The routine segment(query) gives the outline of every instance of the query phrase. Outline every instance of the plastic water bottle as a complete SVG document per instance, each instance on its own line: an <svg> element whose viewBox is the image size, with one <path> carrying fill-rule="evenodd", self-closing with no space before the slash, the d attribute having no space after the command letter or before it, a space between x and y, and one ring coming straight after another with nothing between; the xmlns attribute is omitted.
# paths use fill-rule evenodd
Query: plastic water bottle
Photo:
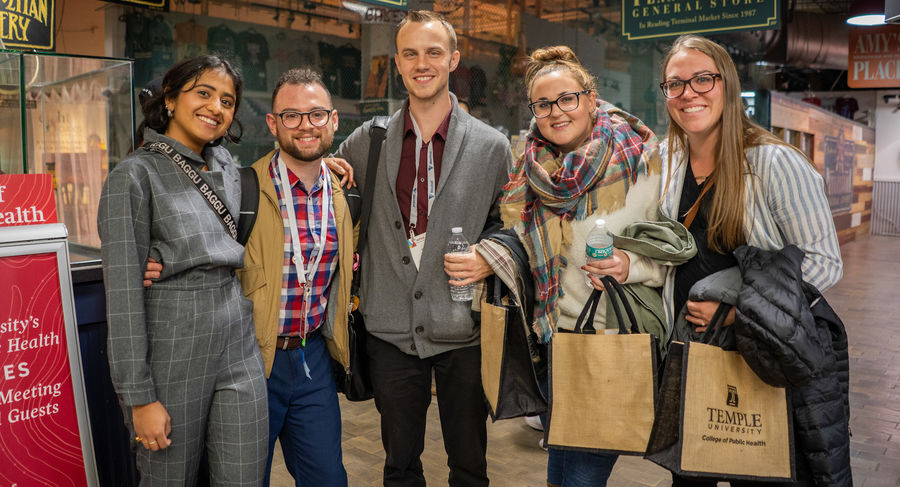
<svg viewBox="0 0 900 487"><path fill-rule="evenodd" d="M471 252L469 244L462 232L464 230L460 227L453 227L451 231L452 232L448 243L447 253L451 254L460 253L465 254ZM450 285L450 296L452 301L457 302L465 302L473 300L473 284L461 286Z"/></svg>
<svg viewBox="0 0 900 487"><path fill-rule="evenodd" d="M594 227L588 235L586 243L586 264L599 260L611 257L613 253L613 239L607 229L605 220L601 219L596 219ZM591 281L589 275L585 275L585 280L588 285L592 287ZM600 276L595 274L596 278Z"/></svg>

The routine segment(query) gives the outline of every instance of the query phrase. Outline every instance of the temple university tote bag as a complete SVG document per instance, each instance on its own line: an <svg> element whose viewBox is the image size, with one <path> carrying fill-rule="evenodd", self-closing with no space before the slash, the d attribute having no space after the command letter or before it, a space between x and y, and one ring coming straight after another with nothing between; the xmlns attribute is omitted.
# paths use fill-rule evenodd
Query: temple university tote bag
<svg viewBox="0 0 900 487"><path fill-rule="evenodd" d="M518 417L537 415L546 411L547 403L539 387L535 369L535 361L540 359L540 354L536 351L537 344L530 340L530 332L515 304L502 302L502 291L505 287L499 277L493 276L486 279L487 286L481 304L481 374L483 390L489 405L490 414L493 421Z"/></svg>
<svg viewBox="0 0 900 487"><path fill-rule="evenodd" d="M793 455L791 415L786 390L765 384L749 367L738 351L727 351L706 343L716 334L706 332L702 342L671 343L664 371L654 426L645 457L681 476L712 477L730 480L788 480L793 478L795 468ZM723 328L712 325L722 322L731 306L721 305L707 330Z"/></svg>
<svg viewBox="0 0 900 487"><path fill-rule="evenodd" d="M594 291L578 318L574 332L559 332L554 334L550 346L550 408L545 442L552 447L596 452L641 455L645 452L653 422L656 393L657 348L655 336L638 332L636 319L622 288L614 279L605 276L602 280L619 325L619 335L595 334L593 323L601 292ZM630 331L626 326L620 308L624 309L631 323Z"/></svg>

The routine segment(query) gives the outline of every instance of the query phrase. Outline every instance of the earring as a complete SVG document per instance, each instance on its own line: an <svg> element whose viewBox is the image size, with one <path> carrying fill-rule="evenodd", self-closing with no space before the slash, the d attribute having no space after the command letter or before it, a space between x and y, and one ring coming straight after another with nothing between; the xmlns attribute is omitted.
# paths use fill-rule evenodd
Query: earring
<svg viewBox="0 0 900 487"><path fill-rule="evenodd" d="M172 118L173 116L173 110L169 107L167 105L167 114L169 118Z"/></svg>

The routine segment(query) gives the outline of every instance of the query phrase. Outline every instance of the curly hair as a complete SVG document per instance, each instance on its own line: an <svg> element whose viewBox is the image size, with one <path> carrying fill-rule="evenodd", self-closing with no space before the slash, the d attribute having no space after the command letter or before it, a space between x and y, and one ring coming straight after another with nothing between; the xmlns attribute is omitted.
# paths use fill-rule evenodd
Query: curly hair
<svg viewBox="0 0 900 487"><path fill-rule="evenodd" d="M526 89L529 96L534 82L539 77L552 72L563 71L570 73L573 77L584 89L596 92L596 83L594 78L585 68L571 49L567 46L560 45L546 47L535 50L531 55L526 69L525 80Z"/></svg>
<svg viewBox="0 0 900 487"><path fill-rule="evenodd" d="M276 96L285 85L318 85L325 91L328 97L330 103L332 100L332 96L328 88L324 83L320 74L308 67L301 67L299 68L293 68L283 73L276 83L272 95L272 106L274 110Z"/></svg>
<svg viewBox="0 0 900 487"><path fill-rule="evenodd" d="M222 70L231 77L235 89L234 118L225 135L209 143L209 147L218 145L225 139L233 143L238 143L243 135L243 127L237 116L242 94L243 80L239 69L228 60L218 55L213 54L200 56L183 60L171 67L162 78L162 89L152 94L142 105L142 111L144 118L138 129L138 134L143 134L145 128L149 127L160 133L164 133L167 129L170 121L165 103L166 99L174 99L182 92L184 87L190 84L188 89L192 89L205 72L211 70Z"/></svg>

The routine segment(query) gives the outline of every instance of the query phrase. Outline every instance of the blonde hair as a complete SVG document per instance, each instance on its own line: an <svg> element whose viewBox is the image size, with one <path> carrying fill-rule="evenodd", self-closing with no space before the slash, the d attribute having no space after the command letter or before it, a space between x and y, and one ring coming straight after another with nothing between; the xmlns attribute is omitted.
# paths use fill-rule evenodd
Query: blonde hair
<svg viewBox="0 0 900 487"><path fill-rule="evenodd" d="M746 243L743 222L746 209L744 197L746 190L743 176L751 173L752 169L746 161L745 149L759 145L774 144L792 147L754 122L746 115L740 96L740 79L734 63L726 50L711 40L696 35L684 35L675 40L662 65L662 79L666 80L666 69L674 54L690 49L698 51L711 58L722 77L723 104L720 137L716 144L715 167L709 177L714 178L715 186L709 208L707 237L709 248L719 253L727 253ZM667 137L668 143L668 162L669 172L666 184L667 190L672 178L672 154L678 152L689 154L689 142L686 134L671 116Z"/></svg>
<svg viewBox="0 0 900 487"><path fill-rule="evenodd" d="M452 25L442 14L433 11L425 10L409 10L406 17L398 24L394 32L395 49L397 49L397 40L399 33L403 27L410 23L417 23L438 22L444 27L448 35L450 44L449 46L451 55L457 50L457 37L454 29Z"/></svg>
<svg viewBox="0 0 900 487"><path fill-rule="evenodd" d="M534 51L529 58L529 62L526 69L525 80L527 94L530 98L532 86L536 79L551 72L562 71L570 73L573 77L584 89L596 92L595 78L586 70L572 50L568 47L560 45L541 48Z"/></svg>

